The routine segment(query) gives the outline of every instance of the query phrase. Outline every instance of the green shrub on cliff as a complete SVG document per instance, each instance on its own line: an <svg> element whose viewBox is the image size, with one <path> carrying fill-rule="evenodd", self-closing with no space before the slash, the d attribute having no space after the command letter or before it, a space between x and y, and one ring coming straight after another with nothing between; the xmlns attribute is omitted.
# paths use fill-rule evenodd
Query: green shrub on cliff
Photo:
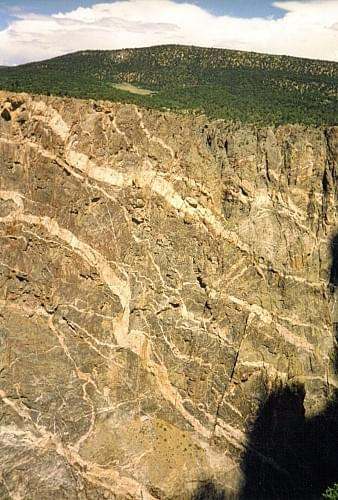
<svg viewBox="0 0 338 500"><path fill-rule="evenodd" d="M324 493L322 495L325 500L338 500L338 483L337 483L332 486L334 487L328 487Z"/></svg>

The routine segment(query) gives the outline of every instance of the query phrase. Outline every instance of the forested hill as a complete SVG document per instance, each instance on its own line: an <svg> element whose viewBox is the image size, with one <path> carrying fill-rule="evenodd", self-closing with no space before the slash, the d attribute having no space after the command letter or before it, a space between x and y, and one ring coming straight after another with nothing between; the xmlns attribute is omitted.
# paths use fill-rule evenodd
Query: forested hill
<svg viewBox="0 0 338 500"><path fill-rule="evenodd" d="M194 110L198 113L204 113L211 117L258 123L271 123L338 124L338 63L331 62L220 49L170 45L146 48L109 51L83 51L39 62L13 67L0 67L0 89L23 91L46 94L110 100L135 103L148 107L182 110Z"/></svg>

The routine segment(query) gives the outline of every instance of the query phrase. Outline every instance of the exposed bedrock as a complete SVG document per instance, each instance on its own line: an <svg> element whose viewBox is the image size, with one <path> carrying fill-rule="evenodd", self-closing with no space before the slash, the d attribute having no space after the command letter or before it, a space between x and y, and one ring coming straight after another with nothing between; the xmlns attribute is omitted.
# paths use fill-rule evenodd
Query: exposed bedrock
<svg viewBox="0 0 338 500"><path fill-rule="evenodd" d="M311 449L308 432L333 443L335 400L338 383L335 364L335 333L338 274L337 239L337 185L338 127L325 129L288 126L263 128L208 122L205 118L139 109L134 106L0 92L0 499L164 499L269 497L274 486L263 484L257 492L250 482L253 476L264 477L264 467L271 467L271 479L285 477L285 492L279 490L275 495L308 495L310 489L293 482L291 464L273 449L274 444L294 450L299 468L313 478L312 492L317 494L321 487L313 475L313 454L299 449L299 438ZM325 414L331 419L330 434L326 433Z"/></svg>

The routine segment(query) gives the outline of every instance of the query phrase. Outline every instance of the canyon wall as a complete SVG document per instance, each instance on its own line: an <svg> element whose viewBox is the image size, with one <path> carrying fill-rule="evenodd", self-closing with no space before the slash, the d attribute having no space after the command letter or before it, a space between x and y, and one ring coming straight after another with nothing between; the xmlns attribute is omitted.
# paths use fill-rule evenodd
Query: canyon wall
<svg viewBox="0 0 338 500"><path fill-rule="evenodd" d="M174 499L211 498L214 490L227 499L245 495L248 451L259 464L267 463L278 473L281 466L268 451L263 452L250 440L262 407L278 391L299 392L301 417L307 422L325 414L335 397L338 386L335 364L335 291L338 283L337 244L337 186L338 128L308 128L301 126L258 127L209 121L203 117L139 109L134 106L0 92L0 499Z"/></svg>

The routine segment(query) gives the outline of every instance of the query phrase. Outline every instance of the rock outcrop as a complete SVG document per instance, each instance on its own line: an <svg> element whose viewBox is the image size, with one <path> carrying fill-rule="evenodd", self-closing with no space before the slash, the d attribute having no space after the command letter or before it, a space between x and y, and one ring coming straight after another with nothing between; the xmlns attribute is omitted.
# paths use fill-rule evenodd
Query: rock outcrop
<svg viewBox="0 0 338 500"><path fill-rule="evenodd" d="M238 496L245 483L245 457L250 447L250 433L261 408L275 390L302 387L301 408L306 420L324 413L338 389L334 363L335 292L337 284L337 184L338 128L311 128L291 126L261 128L208 121L202 117L144 110L128 105L4 93L0 93L0 439L0 499L191 499L203 484L211 483L224 492L224 498ZM272 458L257 451L256 461L273 462Z"/></svg>

